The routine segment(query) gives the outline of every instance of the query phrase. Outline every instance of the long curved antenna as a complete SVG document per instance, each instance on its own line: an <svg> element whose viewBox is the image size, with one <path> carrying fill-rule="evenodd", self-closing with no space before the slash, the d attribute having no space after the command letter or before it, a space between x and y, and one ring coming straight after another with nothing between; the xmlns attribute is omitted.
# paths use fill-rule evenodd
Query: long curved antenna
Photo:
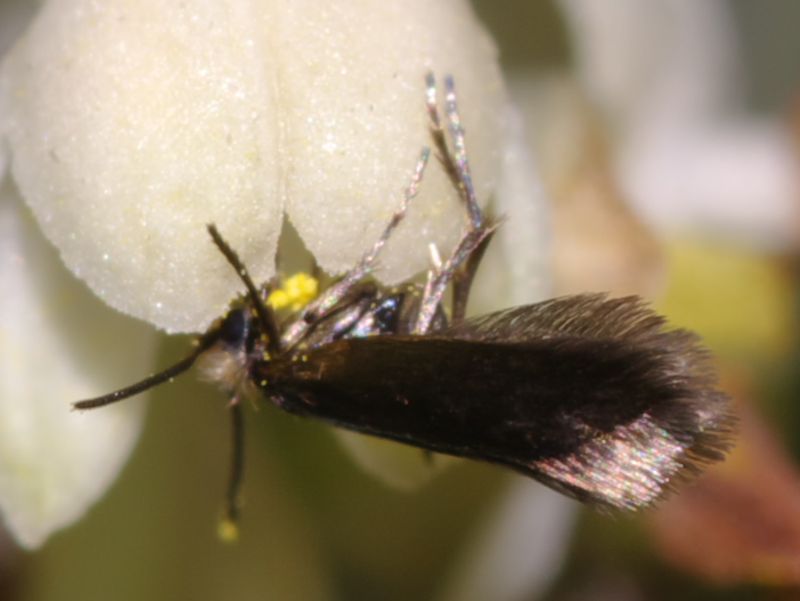
<svg viewBox="0 0 800 601"><path fill-rule="evenodd" d="M86 410L101 407L126 399L170 380L188 370L202 353L206 351L217 339L219 335L215 330L201 338L196 348L187 356L175 364L138 382L116 391L97 397L73 403L73 409Z"/></svg>
<svg viewBox="0 0 800 601"><path fill-rule="evenodd" d="M236 253L222 237L214 224L209 224L207 228L215 244L235 270L246 287L260 324L268 338L267 343L270 354L277 355L280 350L280 334L273 313L265 303L250 276L246 268Z"/></svg>

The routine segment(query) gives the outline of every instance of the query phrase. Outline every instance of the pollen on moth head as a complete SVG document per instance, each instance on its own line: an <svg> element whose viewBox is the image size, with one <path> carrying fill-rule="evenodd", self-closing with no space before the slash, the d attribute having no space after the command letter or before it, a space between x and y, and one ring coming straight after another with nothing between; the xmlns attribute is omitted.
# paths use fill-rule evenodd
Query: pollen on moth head
<svg viewBox="0 0 800 601"><path fill-rule="evenodd" d="M271 292L267 300L267 304L274 310L280 310L285 308L289 308L293 311L298 311L304 307L318 296L319 288L319 281L311 275L303 272L299 272L285 280L281 287Z"/></svg>

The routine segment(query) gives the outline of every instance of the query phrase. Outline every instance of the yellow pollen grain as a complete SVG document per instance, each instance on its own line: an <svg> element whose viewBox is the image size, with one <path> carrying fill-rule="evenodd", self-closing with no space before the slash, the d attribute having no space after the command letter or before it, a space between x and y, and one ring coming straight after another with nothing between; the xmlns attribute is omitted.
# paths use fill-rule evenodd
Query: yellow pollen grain
<svg viewBox="0 0 800 601"><path fill-rule="evenodd" d="M282 289L278 289L271 292L267 300L267 304L274 310L278 310L288 307L291 301L287 292Z"/></svg>
<svg viewBox="0 0 800 601"><path fill-rule="evenodd" d="M289 307L293 311L298 311L304 307L317 296L319 289L319 283L317 279L304 272L300 272L288 278L284 283L282 287L271 292L267 300L267 302L273 310L279 310Z"/></svg>

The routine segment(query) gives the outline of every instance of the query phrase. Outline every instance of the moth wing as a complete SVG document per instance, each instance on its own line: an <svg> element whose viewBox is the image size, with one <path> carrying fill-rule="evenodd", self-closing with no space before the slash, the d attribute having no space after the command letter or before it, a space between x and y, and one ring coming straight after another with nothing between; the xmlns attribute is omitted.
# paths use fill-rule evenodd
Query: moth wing
<svg viewBox="0 0 800 601"><path fill-rule="evenodd" d="M674 482L698 470L703 464L720 459L729 445L732 423L725 396L717 391L707 357L691 333L665 330L664 321L636 299L612 299L586 294L491 314L427 336L385 336L341 340L312 350L300 360L282 360L259 366L271 393L286 410L319 417L345 427L438 451L507 465L583 501L610 507L631 509L652 503L671 487Z"/></svg>
<svg viewBox="0 0 800 601"><path fill-rule="evenodd" d="M646 344L650 341L668 341L674 344L682 339L690 339L696 347L696 336L686 331L665 331L666 319L650 309L647 303L639 297L634 296L611 298L601 293L584 294L560 297L533 304L515 307L469 319L441 330L438 334L461 339L506 342L520 342L556 338L572 337L590 340L626 340L640 344Z"/></svg>
<svg viewBox="0 0 800 601"><path fill-rule="evenodd" d="M468 340L528 342L546 340L557 345L576 340L589 344L593 341L599 349L609 344L626 346L633 354L657 352L660 359L653 364L652 376L658 376L666 385L671 381L685 385L688 393L672 402L655 403L629 431L618 430L618 434L629 440L637 430L663 430L675 439L684 441L684 450L663 448L669 438L655 438L640 432L637 441L623 445L619 439L613 439L619 453L641 453L647 465L662 455L682 457L676 473L681 476L697 473L706 462L719 460L731 444L736 423L727 396L717 390L717 380L711 357L695 333L685 330L668 328L666 319L652 310L639 296L612 298L602 292L553 298L536 304L512 308L469 319L442 330L441 335ZM583 449L582 454L569 456L570 466L556 459L542 468L551 475L586 481L595 471L591 468L610 453L605 439L597 439ZM648 446L648 439L658 444Z"/></svg>

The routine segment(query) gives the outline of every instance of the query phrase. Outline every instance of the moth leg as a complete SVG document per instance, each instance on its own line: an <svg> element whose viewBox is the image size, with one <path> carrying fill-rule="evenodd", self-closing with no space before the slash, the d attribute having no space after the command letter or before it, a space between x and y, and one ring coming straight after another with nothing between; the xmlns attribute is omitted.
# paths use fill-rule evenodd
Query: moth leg
<svg viewBox="0 0 800 601"><path fill-rule="evenodd" d="M429 117L431 133L438 158L460 195L467 215L468 229L451 257L451 261L437 282L431 287L429 304L439 303L447 283L452 282L453 292L452 296L451 321L458 324L464 317L472 281L495 228L484 216L478 203L472 179L471 170L466 149L465 134L458 106L454 80L449 75L445 79L445 114L452 150L447 141L447 137L437 103L437 86L434 74L428 73L426 77L426 103ZM420 329L428 330L421 323Z"/></svg>
<svg viewBox="0 0 800 601"><path fill-rule="evenodd" d="M430 148L424 147L415 166L410 184L405 191L401 206L392 216L381 235L369 251L365 253L357 264L340 280L309 309L319 315L323 315L340 301L353 286L371 272L378 256L391 235L406 215L410 202L417 194L430 154Z"/></svg>
<svg viewBox="0 0 800 601"><path fill-rule="evenodd" d="M352 269L347 272L343 277L307 306L301 319L296 321L292 328L286 331L284 335L284 343L289 346L301 339L308 327L327 315L333 308L337 307L356 285L374 269L377 258L391 235L401 222L406 214L411 201L417 194L426 167L430 156L430 149L424 146L418 159L410 182L404 193L403 200L400 208L395 212L379 238Z"/></svg>
<svg viewBox="0 0 800 601"><path fill-rule="evenodd" d="M234 396L229 403L228 408L231 417L232 437L231 460L228 485L226 490L224 512L219 527L219 536L226 541L234 541L238 535L239 509L239 498L243 479L244 465L244 420L242 407L238 397Z"/></svg>
<svg viewBox="0 0 800 601"><path fill-rule="evenodd" d="M337 307L335 312L326 316L325 328L317 329L318 321L310 323L302 322L302 328L297 328L293 323L284 335L284 348L290 351L302 342L306 347L312 348L327 344L347 334L352 328L356 327L359 321L368 311L371 304L377 296L378 290L373 283L366 281L358 284L350 290L346 299ZM295 332L300 333L298 338L293 337Z"/></svg>
<svg viewBox="0 0 800 601"><path fill-rule="evenodd" d="M451 321L454 325L460 323L465 317L468 300L473 280L482 259L490 241L494 233L494 227L482 238L480 243L473 248L464 262L453 274L453 280L451 316Z"/></svg>
<svg viewBox="0 0 800 601"><path fill-rule="evenodd" d="M416 320L411 333L421 335L429 332L447 287L455 278L464 264L469 262L470 258L479 255L496 228L498 224L490 224L477 229L470 229L464 234L453 252L440 268L429 270ZM453 323L457 323L463 318L463 314L454 314ZM474 273L474 268L468 272L469 284ZM463 294L468 294L468 286L461 289ZM466 301L466 295L461 302L465 307Z"/></svg>
<svg viewBox="0 0 800 601"><path fill-rule="evenodd" d="M429 72L426 76L426 103L429 119L429 126L438 158L454 186L458 189L465 207L471 228L478 229L482 227L484 218L476 197L465 142L465 134L458 107L454 81L451 76L445 76L445 113L452 150L447 142L447 137L437 102L438 91L435 76Z"/></svg>

